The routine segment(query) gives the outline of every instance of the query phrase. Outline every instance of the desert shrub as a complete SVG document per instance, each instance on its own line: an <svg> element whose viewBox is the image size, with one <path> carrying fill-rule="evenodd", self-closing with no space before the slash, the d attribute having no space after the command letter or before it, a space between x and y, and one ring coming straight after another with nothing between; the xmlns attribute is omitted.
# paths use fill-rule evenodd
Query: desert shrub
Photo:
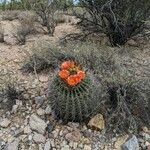
<svg viewBox="0 0 150 150"><path fill-rule="evenodd" d="M80 24L83 28L83 30L84 30L97 33L97 32L101 32L106 34L109 38L110 41L113 46L120 45L122 45L126 43L128 39L137 34L141 32L144 26L144 21L149 18L150 12L150 2L146 0L137 0L139 1L131 0L133 1L129 0L128 1L124 0L113 0L107 1L103 0L99 1L96 0L92 1L80 0L80 4L84 11L84 13L77 15L81 20Z"/></svg>
<svg viewBox="0 0 150 150"><path fill-rule="evenodd" d="M108 130L112 130L114 129L118 131L116 132L128 131L137 132L139 128L145 125L149 126L150 124L150 115L149 117L150 108L148 105L149 98L145 91L146 90L147 91L150 86L150 82L147 80L146 80L127 82L122 83L114 82L114 81L108 84L109 93L110 97L110 114L112 115L108 115L108 124L107 128ZM140 83L143 82L143 83L147 82L147 84L148 88L140 89L139 86L143 86L144 85Z"/></svg>
<svg viewBox="0 0 150 150"><path fill-rule="evenodd" d="M61 23L65 23L66 22L66 18L65 15L59 12L56 12L54 16L55 20L56 20L56 24Z"/></svg>
<svg viewBox="0 0 150 150"><path fill-rule="evenodd" d="M33 8L38 16L41 18L42 24L44 27L45 25L48 31L49 35L53 35L56 25L56 21L54 17L54 15L58 8L57 5L57 1L52 1L46 0L40 1L42 0L35 0L33 3Z"/></svg>
<svg viewBox="0 0 150 150"><path fill-rule="evenodd" d="M18 16L18 18L22 25L23 23L24 26L28 26L32 29L30 30L36 30L34 29L35 27L34 26L36 21L38 21L38 17L37 16L34 12L30 11L24 11L20 12L20 14Z"/></svg>
<svg viewBox="0 0 150 150"><path fill-rule="evenodd" d="M1 23L0 25L0 43L4 42L4 30Z"/></svg>
<svg viewBox="0 0 150 150"><path fill-rule="evenodd" d="M16 100L19 99L23 100L23 94L22 96L23 90L23 89L18 82L17 78L15 77L13 72L9 70L0 69L0 109L3 110L7 111L11 111L13 106L14 105L16 104Z"/></svg>
<svg viewBox="0 0 150 150"><path fill-rule="evenodd" d="M7 11L9 10L5 11L4 10L2 18L3 20L7 20L11 21L17 19L18 19L18 13L19 15L20 11L12 10L14 11Z"/></svg>
<svg viewBox="0 0 150 150"><path fill-rule="evenodd" d="M103 89L96 81L90 73L84 72L82 67L82 71L78 71L78 68L76 71L76 67L78 66L78 62L77 64L69 66L68 70L74 70L73 71L69 71L67 72L71 74L66 76L68 77L64 79L64 76L60 73L67 70L61 70L58 74L60 75L56 75L50 86L49 99L50 104L57 118L61 119L66 123L70 121L79 122L87 121L89 118L100 111L100 107L103 99L104 93ZM64 63L64 64L71 61L67 61L62 63ZM79 75L80 73L78 72L82 72L81 76ZM61 65L61 69L63 69L62 67Z"/></svg>
<svg viewBox="0 0 150 150"><path fill-rule="evenodd" d="M30 34L30 32L31 34L33 30L28 26L21 25L17 27L17 35L15 35L16 38L18 42L18 44L23 45L26 43L26 36Z"/></svg>

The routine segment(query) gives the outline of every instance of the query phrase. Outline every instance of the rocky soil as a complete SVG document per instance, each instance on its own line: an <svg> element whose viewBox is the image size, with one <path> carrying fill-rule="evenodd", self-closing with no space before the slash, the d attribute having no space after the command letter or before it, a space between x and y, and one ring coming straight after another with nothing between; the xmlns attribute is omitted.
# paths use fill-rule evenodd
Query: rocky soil
<svg viewBox="0 0 150 150"><path fill-rule="evenodd" d="M0 72L5 73L2 75L6 76L9 74L9 79L19 82L18 89L23 91L23 97L19 99L15 99L15 102L11 109L6 107L9 100L4 98L0 103L0 150L122 150L120 149L129 150L150 150L150 130L145 127L140 131L138 135L126 134L118 135L115 130L112 134L105 134L105 118L100 114L91 119L88 124L69 123L64 125L59 119L59 121L55 120L51 107L47 105L48 103L48 84L53 75L52 71L46 74L42 73L38 75L31 74L27 75L23 75L19 70L22 64L23 60L26 55L25 51L29 51L33 44L41 40L50 41L54 44L57 44L59 38L66 34L71 33L79 32L76 26L71 23L67 23L61 24L57 26L53 37L49 37L48 35L38 34L35 36L29 36L25 45L23 46L16 45L14 36L12 36L13 26L18 21L5 21L1 23L4 24L4 38L5 42L0 44ZM129 68L140 66L144 64L145 68L145 73L150 76L150 69L149 71L150 63L150 55L149 53L150 43L147 43L145 50L141 49L141 55L135 58L133 63L127 63L129 66ZM138 69L137 70L137 75L142 75L143 71ZM127 61L122 59L125 63ZM130 60L131 58L125 57Z"/></svg>

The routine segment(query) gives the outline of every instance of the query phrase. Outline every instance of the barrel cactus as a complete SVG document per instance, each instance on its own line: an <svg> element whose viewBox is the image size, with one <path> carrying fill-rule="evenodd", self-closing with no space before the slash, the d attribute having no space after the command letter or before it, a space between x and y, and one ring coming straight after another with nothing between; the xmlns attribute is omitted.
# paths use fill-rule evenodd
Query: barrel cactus
<svg viewBox="0 0 150 150"><path fill-rule="evenodd" d="M50 104L57 117L65 122L73 121L74 122L81 122L85 121L98 111L99 106L100 102L100 90L97 85L91 77L87 72L83 71L83 68L76 63L72 61L67 61L62 63L59 73L55 76L51 84L50 85L50 95L49 93L50 100Z"/></svg>

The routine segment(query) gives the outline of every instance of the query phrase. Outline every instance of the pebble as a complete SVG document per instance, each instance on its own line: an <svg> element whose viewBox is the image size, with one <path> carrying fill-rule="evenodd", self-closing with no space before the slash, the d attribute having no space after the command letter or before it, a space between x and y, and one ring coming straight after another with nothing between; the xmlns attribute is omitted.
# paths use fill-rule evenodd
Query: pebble
<svg viewBox="0 0 150 150"><path fill-rule="evenodd" d="M52 108L48 105L45 110L45 114L51 114L52 110Z"/></svg>
<svg viewBox="0 0 150 150"><path fill-rule="evenodd" d="M35 97L35 105L36 103L38 107L42 105L45 99L45 96L37 96L39 97Z"/></svg>
<svg viewBox="0 0 150 150"><path fill-rule="evenodd" d="M139 150L139 145L137 137L134 135L133 134L132 138L131 138L126 142L122 145L122 149L125 150Z"/></svg>
<svg viewBox="0 0 150 150"><path fill-rule="evenodd" d="M45 133L45 129L47 125L46 124L42 119L37 116L38 115L32 114L34 115L31 115L29 123L32 130L34 130L38 132L39 133L44 134Z"/></svg>
<svg viewBox="0 0 150 150"><path fill-rule="evenodd" d="M34 133L33 138L33 140L37 143L45 143L46 139L42 134Z"/></svg>
<svg viewBox="0 0 150 150"><path fill-rule="evenodd" d="M89 121L88 126L92 128L97 128L95 129L103 130L105 127L105 122L103 116L104 115L98 114L95 116Z"/></svg>
<svg viewBox="0 0 150 150"><path fill-rule="evenodd" d="M0 126L6 128L10 125L11 122L9 122L11 121L6 118L4 119L0 122Z"/></svg>
<svg viewBox="0 0 150 150"><path fill-rule="evenodd" d="M29 125L27 125L24 129L24 134L30 134L32 132Z"/></svg>
<svg viewBox="0 0 150 150"><path fill-rule="evenodd" d="M44 149L45 150L50 150L51 148L51 144L49 139L45 144Z"/></svg>
<svg viewBox="0 0 150 150"><path fill-rule="evenodd" d="M13 105L12 110L11 112L14 113L16 113L18 108L18 105Z"/></svg>
<svg viewBox="0 0 150 150"><path fill-rule="evenodd" d="M92 150L91 145L84 145L84 149L87 150Z"/></svg>
<svg viewBox="0 0 150 150"><path fill-rule="evenodd" d="M37 111L37 113L40 117L41 116L45 114L45 111L41 108L40 107Z"/></svg>
<svg viewBox="0 0 150 150"><path fill-rule="evenodd" d="M77 128L76 130L67 134L66 134L65 138L67 139L65 140L77 142L80 141L81 137L81 134L79 130Z"/></svg>

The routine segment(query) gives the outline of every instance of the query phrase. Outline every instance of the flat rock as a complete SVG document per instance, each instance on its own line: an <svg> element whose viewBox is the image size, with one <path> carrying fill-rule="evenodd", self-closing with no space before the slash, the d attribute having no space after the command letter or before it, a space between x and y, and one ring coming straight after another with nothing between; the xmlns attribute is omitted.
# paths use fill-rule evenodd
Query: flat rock
<svg viewBox="0 0 150 150"><path fill-rule="evenodd" d="M76 130L67 134L66 134L65 138L67 139L65 140L77 142L80 141L82 135L81 134L79 130L77 128Z"/></svg>
<svg viewBox="0 0 150 150"><path fill-rule="evenodd" d="M88 126L92 128L97 128L95 129L103 130L105 127L105 122L103 116L104 115L98 114L95 116L89 121Z"/></svg>
<svg viewBox="0 0 150 150"><path fill-rule="evenodd" d="M33 140L37 143L45 143L46 139L42 134L35 133L33 137Z"/></svg>
<svg viewBox="0 0 150 150"><path fill-rule="evenodd" d="M6 128L10 125L11 121L6 118L4 119L0 122L0 126Z"/></svg>
<svg viewBox="0 0 150 150"><path fill-rule="evenodd" d="M139 146L138 140L136 136L134 135L133 134L132 138L130 138L127 142L122 145L122 149L125 150L139 150L140 149Z"/></svg>
<svg viewBox="0 0 150 150"><path fill-rule="evenodd" d="M19 139L15 139L15 141L11 142L13 143L8 144L8 148L6 149L11 150L18 150L19 142L20 140Z"/></svg>
<svg viewBox="0 0 150 150"><path fill-rule="evenodd" d="M31 115L29 123L32 130L34 130L38 132L39 133L44 134L45 130L45 129L47 125L42 119L37 116L38 115L32 114L34 115Z"/></svg>

